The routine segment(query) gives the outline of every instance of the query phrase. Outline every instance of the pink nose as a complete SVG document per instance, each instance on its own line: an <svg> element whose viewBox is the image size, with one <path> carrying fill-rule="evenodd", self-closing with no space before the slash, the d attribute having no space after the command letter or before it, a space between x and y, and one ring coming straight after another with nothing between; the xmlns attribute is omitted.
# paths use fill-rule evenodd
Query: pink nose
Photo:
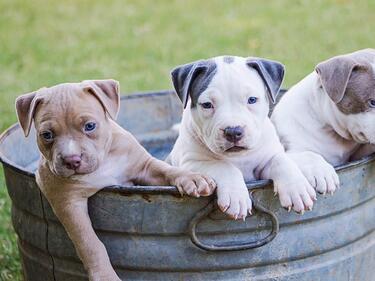
<svg viewBox="0 0 375 281"><path fill-rule="evenodd" d="M65 157L64 156L63 161L64 163L67 168L73 170L77 169L81 164L81 157L78 155L73 155Z"/></svg>

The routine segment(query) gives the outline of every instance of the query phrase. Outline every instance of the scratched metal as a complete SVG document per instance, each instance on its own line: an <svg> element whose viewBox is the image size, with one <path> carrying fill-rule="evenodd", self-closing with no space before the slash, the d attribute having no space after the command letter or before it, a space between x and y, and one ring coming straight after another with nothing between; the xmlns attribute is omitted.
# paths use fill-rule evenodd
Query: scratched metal
<svg viewBox="0 0 375 281"><path fill-rule="evenodd" d="M245 280L280 281L375 281L375 162L373 156L338 168L342 184L341 189L332 196L319 196L313 211L302 216L287 212L279 206L278 199L273 196L271 183L266 181L249 183L248 188L265 187L253 195L265 206L275 212L280 222L280 232L272 242L257 249L228 252L207 252L196 247L190 240L187 227L194 215L208 204L212 198L199 198L179 197L174 187L108 187L90 199L89 208L94 227L106 247L114 267L123 280L153 280L157 281L180 280L220 280L241 281ZM68 237L36 185L33 173L37 167L38 154L34 134L28 139L24 138L19 126L14 126L3 134L0 140L0 156L3 164L8 192L12 202L12 220L19 239L19 247L26 281L74 281L87 280L85 272ZM169 153L177 134L169 129L181 119L181 106L174 94L167 92L137 95L123 98L119 123L135 134L139 141L154 155L162 159ZM200 239L208 243L216 242L258 240L266 236L270 230L270 222L268 216L256 214L243 222L230 221L218 212L214 212L197 226L197 233Z"/></svg>

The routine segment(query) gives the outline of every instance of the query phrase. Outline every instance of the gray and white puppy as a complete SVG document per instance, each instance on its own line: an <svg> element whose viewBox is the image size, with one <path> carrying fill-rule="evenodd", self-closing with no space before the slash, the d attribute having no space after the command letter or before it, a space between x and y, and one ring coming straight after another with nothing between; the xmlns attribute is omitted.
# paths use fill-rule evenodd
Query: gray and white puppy
<svg viewBox="0 0 375 281"><path fill-rule="evenodd" d="M288 158L280 142L272 123L268 117L269 109L269 102L274 102L279 91L284 75L284 66L277 62L259 58L249 58L226 56L197 61L177 67L171 72L174 87L185 108L179 132L179 136L168 159L172 165L179 166L192 171L197 171L210 176L217 182L218 204L221 210L235 219L244 219L251 211L252 205L245 182L256 179L272 179L274 183L274 192L278 194L283 207L300 212L312 208L315 192L293 161Z"/></svg>
<svg viewBox="0 0 375 281"><path fill-rule="evenodd" d="M337 56L322 62L317 65L314 71L290 89L283 97L274 110L272 118L280 138L288 154L298 165L310 183L321 193L333 193L339 186L339 179L333 167L369 154L375 151L375 49L366 49L349 54Z"/></svg>

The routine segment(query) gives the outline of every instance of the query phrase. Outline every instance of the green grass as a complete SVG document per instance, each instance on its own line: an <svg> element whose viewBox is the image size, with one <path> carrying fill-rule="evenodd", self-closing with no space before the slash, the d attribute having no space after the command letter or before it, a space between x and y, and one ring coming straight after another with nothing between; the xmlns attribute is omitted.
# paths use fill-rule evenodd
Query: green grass
<svg viewBox="0 0 375 281"><path fill-rule="evenodd" d="M144 0L124 1L76 0L44 1L0 0L0 129L3 130L16 121L13 103L16 95L61 82L100 78L114 78L120 81L123 93L170 88L169 71L173 66L194 60L224 54L235 54L245 56L262 56L282 61L287 67L285 86L290 86L311 71L316 63L331 56L362 48L375 46L373 31L375 19L375 1L349 0L329 1L325 0L233 1L222 0L210 1L195 0L175 1L170 0L148 1ZM0 280L21 280L20 267L15 237L10 220L10 201L5 188L4 179L0 174Z"/></svg>

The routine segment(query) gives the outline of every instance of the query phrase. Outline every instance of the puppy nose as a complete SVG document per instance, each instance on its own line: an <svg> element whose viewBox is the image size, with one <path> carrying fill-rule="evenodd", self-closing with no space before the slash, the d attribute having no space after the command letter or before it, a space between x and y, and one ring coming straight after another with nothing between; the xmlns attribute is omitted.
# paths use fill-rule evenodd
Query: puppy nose
<svg viewBox="0 0 375 281"><path fill-rule="evenodd" d="M74 170L78 168L81 164L81 157L78 155L71 155L63 158L63 161L65 165L68 169Z"/></svg>
<svg viewBox="0 0 375 281"><path fill-rule="evenodd" d="M244 135L244 131L242 127L241 126L237 126L235 127L228 127L224 129L224 135L227 140L231 142L236 142L242 139L243 135Z"/></svg>

